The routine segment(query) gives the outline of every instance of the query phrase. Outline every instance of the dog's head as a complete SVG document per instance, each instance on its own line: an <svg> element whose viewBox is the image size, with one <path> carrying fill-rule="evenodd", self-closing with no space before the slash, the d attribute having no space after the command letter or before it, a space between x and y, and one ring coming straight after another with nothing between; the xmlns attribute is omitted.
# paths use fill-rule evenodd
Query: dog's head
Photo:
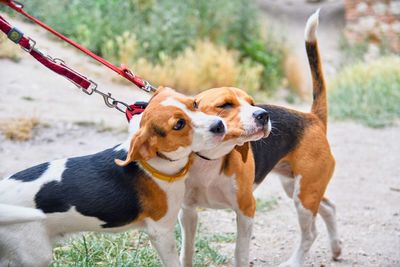
<svg viewBox="0 0 400 267"><path fill-rule="evenodd" d="M219 116L221 118L223 118L227 125L227 131L223 143L214 149L209 150L205 148L202 152L206 153L209 158L217 158L230 152L237 145L241 146L246 142L260 139L268 136L271 130L271 125L267 111L254 105L254 99L241 89L230 87L221 87L207 90L195 96L195 100L200 110L207 114Z"/></svg>
<svg viewBox="0 0 400 267"><path fill-rule="evenodd" d="M154 157L159 153L173 160L180 159L188 156L192 151L197 152L205 148L212 149L225 139L226 126L223 120L217 116L208 115L198 110L194 98L182 95L169 88L160 87L157 92L150 100L148 105L142 114L140 122L140 126L131 139L128 155L125 161L116 160L116 163L121 166L125 166L135 160L148 160Z"/></svg>

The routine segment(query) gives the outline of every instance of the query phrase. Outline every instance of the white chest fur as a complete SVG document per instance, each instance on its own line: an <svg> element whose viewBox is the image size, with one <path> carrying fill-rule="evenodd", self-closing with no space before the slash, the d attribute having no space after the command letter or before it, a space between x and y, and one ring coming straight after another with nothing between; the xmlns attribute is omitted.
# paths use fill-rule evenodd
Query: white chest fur
<svg viewBox="0 0 400 267"><path fill-rule="evenodd" d="M236 195L236 185L234 176L230 177L221 172L222 159L214 160L206 160L199 158L195 158L195 159L186 182L186 190L184 204L189 207L193 206L197 206L220 209L221 208L231 208L237 206Z"/></svg>
<svg viewBox="0 0 400 267"><path fill-rule="evenodd" d="M155 181L159 186L167 195L167 203L168 207L167 212L164 217L157 221L157 225L160 227L170 228L172 224L172 226L176 224L177 215L182 204L185 192L185 179L181 179L172 183L165 181L155 179ZM152 224L155 222L153 220L148 218L145 222Z"/></svg>

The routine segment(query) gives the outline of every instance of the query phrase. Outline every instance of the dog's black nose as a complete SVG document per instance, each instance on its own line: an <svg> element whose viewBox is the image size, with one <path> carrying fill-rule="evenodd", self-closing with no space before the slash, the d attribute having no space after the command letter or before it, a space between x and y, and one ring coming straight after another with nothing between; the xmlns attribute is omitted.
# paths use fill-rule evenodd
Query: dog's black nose
<svg viewBox="0 0 400 267"><path fill-rule="evenodd" d="M217 134L221 134L225 133L225 127L222 121L220 120L219 120L215 122L211 125L210 130L213 133Z"/></svg>
<svg viewBox="0 0 400 267"><path fill-rule="evenodd" d="M257 124L263 126L267 124L269 119L269 115L267 111L263 110L258 110L253 113L253 117L254 117Z"/></svg>

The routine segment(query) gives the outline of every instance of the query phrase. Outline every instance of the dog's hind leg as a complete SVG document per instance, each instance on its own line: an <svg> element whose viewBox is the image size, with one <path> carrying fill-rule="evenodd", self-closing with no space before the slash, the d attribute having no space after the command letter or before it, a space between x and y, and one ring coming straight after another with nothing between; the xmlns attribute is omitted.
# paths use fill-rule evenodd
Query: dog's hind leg
<svg viewBox="0 0 400 267"><path fill-rule="evenodd" d="M330 244L333 259L336 260L340 257L341 253L341 242L338 236L337 226L336 219L336 209L334 204L326 198L324 197L321 202L318 211L319 214L323 219L327 228L328 234L329 234ZM284 176L280 176L280 180L283 188L287 195L291 198L293 198L294 187L295 183L294 182L294 178Z"/></svg>
<svg viewBox="0 0 400 267"><path fill-rule="evenodd" d="M180 258L181 266L190 267L193 265L193 260L194 250L195 238L197 226L198 217L197 213L196 208L183 207L180 211L179 216L179 222L181 227L182 235L182 240Z"/></svg>
<svg viewBox="0 0 400 267"><path fill-rule="evenodd" d="M330 240L330 244L332 253L333 260L337 260L341 254L341 242L338 236L337 226L336 219L336 209L334 204L326 198L324 197L321 202L320 204L319 213L323 219L326 225Z"/></svg>
<svg viewBox="0 0 400 267"><path fill-rule="evenodd" d="M285 192L289 198L293 198L294 186L294 178L290 177L288 177L280 175L279 177L283 188Z"/></svg>

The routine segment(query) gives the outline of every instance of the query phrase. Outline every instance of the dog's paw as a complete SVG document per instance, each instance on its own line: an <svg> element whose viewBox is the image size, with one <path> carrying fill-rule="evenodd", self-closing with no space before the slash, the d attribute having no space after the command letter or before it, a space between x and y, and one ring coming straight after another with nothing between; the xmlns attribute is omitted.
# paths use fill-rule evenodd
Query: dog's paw
<svg viewBox="0 0 400 267"><path fill-rule="evenodd" d="M334 261L338 261L342 251L342 241L338 239L337 240L333 240L331 243L331 245L332 257Z"/></svg>

